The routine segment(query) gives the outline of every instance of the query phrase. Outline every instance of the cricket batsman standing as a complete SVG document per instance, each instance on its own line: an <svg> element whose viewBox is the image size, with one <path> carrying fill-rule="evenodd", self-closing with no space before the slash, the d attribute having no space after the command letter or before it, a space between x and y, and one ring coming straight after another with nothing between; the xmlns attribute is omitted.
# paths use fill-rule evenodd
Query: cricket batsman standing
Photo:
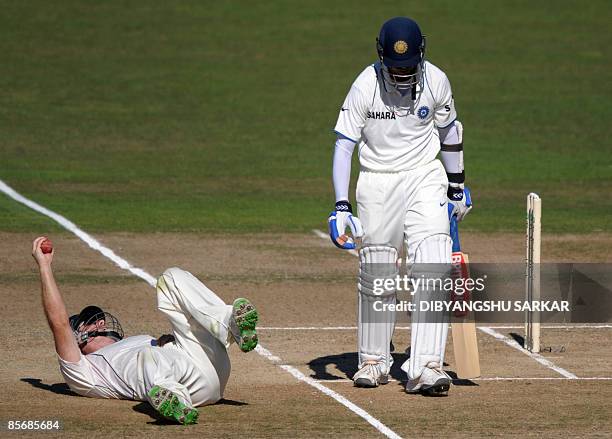
<svg viewBox="0 0 612 439"><path fill-rule="evenodd" d="M461 221L471 208L470 193L464 186L462 126L457 117L449 80L442 70L425 60L425 39L415 20L398 16L384 23L377 41L378 62L365 68L354 81L340 111L334 131L337 135L333 160L333 180L336 202L334 211L329 218L330 236L335 245L343 249L357 248L356 238L360 238L358 294L359 300L358 323L359 365L353 380L357 387L376 387L387 382L392 362L390 344L395 324L395 312L379 305L396 304L396 290L381 291L373 286L373 278L396 278L399 273L398 258L405 244L406 258L414 277L441 278L450 264L452 242L449 233L449 213ZM417 310L412 313L411 356L401 367L408 375L407 392L436 396L447 395L451 380L442 370L448 327L447 317L441 314L433 318ZM361 169L356 190L358 217L354 217L348 195L352 154L357 144ZM430 286L417 289L416 296L432 293ZM353 238L344 233L347 226L351 228Z"/></svg>

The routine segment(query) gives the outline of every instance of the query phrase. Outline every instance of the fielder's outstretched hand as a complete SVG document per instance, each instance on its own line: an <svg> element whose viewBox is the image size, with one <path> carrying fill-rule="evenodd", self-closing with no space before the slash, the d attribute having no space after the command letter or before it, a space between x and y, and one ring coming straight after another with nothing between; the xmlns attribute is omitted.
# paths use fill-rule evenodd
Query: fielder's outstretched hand
<svg viewBox="0 0 612 439"><path fill-rule="evenodd" d="M54 249L50 252L44 253L41 247L43 243L49 239L44 236L35 238L32 245L32 255L35 260L39 266L47 265L51 265L53 258L54 253Z"/></svg>
<svg viewBox="0 0 612 439"><path fill-rule="evenodd" d="M468 187L463 187L453 188L449 186L448 196L449 200L449 220L452 216L456 216L457 221L461 221L469 212L472 208L472 204L471 193Z"/></svg>
<svg viewBox="0 0 612 439"><path fill-rule="evenodd" d="M349 250L356 248L355 239L363 237L363 229L360 220L352 214L352 207L348 201L340 201L336 203L334 211L329 214L328 223L329 234L332 241L338 248ZM346 234L347 226L351 231L352 237Z"/></svg>

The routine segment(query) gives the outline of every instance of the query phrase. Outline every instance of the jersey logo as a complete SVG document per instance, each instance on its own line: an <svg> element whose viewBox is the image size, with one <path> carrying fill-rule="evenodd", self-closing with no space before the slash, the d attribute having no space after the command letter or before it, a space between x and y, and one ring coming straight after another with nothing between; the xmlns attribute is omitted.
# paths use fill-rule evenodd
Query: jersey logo
<svg viewBox="0 0 612 439"><path fill-rule="evenodd" d="M372 119L396 119L396 117L395 112L385 111L368 111L367 114L367 118Z"/></svg>
<svg viewBox="0 0 612 439"><path fill-rule="evenodd" d="M341 110L342 112L350 110L348 109L350 108L346 108L342 107Z"/></svg>
<svg viewBox="0 0 612 439"><path fill-rule="evenodd" d="M430 111L429 107L425 106L421 106L418 110L417 113L418 117L423 120L428 116Z"/></svg>

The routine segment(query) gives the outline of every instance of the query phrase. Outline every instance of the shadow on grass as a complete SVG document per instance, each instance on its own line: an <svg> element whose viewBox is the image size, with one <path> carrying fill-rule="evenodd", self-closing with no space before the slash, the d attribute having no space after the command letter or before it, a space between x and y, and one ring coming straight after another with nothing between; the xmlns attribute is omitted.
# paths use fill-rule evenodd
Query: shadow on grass
<svg viewBox="0 0 612 439"><path fill-rule="evenodd" d="M147 415L153 420L146 424L155 425L179 425L177 422L169 420L163 417L147 402L140 402L132 407L133 410L139 413ZM221 399L214 405L220 405L241 406L248 405L248 403L240 401L231 400L227 399ZM197 407L200 412L206 407Z"/></svg>
<svg viewBox="0 0 612 439"><path fill-rule="evenodd" d="M355 352L345 352L345 353L330 355L316 358L310 361L308 365L313 372L310 376L315 379L329 381L339 380L348 378L352 379L353 375L357 372L358 354ZM405 360L409 358L409 354L405 353L392 353L394 361L390 373L391 378L401 381L405 381L406 374L400 369ZM344 376L333 375L326 371L328 365L334 365Z"/></svg>
<svg viewBox="0 0 612 439"><path fill-rule="evenodd" d="M314 379L326 381L332 381L346 379L352 379L353 375L357 372L358 354L355 352L347 352L339 354L331 355L316 358L310 361L308 365L313 372L310 376ZM390 377L398 381L399 385L403 387L406 381L406 374L401 368L402 364L410 357L410 348L408 348L405 353L392 353L394 361L390 373ZM478 384L468 379L460 379L454 371L446 371L453 380L453 384L459 386L478 386ZM344 376L333 375L327 371L327 365L334 365ZM445 362L443 366L449 366Z"/></svg>
<svg viewBox="0 0 612 439"><path fill-rule="evenodd" d="M169 420L163 417L147 402L140 402L131 407L136 412L147 415L153 420L149 422L146 424L155 425L179 425L177 422Z"/></svg>
<svg viewBox="0 0 612 439"><path fill-rule="evenodd" d="M522 347L524 346L525 342L524 336L521 335L513 332L509 333L509 334L512 339L513 339Z"/></svg>
<svg viewBox="0 0 612 439"><path fill-rule="evenodd" d="M27 378L21 378L20 380L27 383L36 388L42 389L57 394L72 396L81 396L70 390L69 386L65 383L45 384L39 379L29 377Z"/></svg>

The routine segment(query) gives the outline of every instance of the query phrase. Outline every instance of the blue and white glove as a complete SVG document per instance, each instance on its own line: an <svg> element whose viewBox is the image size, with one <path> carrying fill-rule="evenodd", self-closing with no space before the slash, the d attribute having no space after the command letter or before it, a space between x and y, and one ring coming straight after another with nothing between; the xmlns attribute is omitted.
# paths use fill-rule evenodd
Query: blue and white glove
<svg viewBox="0 0 612 439"><path fill-rule="evenodd" d="M352 214L352 205L347 201L338 201L335 206L335 210L331 212L328 218L328 224L329 234L332 241L338 248L349 250L356 248L355 239L363 237L363 229L360 220ZM352 237L345 233L347 226L350 228Z"/></svg>
<svg viewBox="0 0 612 439"><path fill-rule="evenodd" d="M449 200L449 220L452 216L456 216L457 221L461 221L469 212L472 208L472 203L470 190L462 184L450 183L448 189L447 195Z"/></svg>

